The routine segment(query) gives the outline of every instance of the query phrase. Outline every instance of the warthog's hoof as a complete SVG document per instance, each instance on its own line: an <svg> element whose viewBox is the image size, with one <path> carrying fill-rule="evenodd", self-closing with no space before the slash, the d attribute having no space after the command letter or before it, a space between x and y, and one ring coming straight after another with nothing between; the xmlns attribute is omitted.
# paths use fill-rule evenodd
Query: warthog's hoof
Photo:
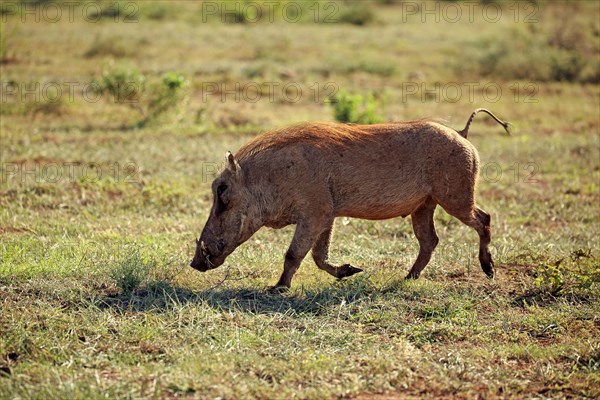
<svg viewBox="0 0 600 400"><path fill-rule="evenodd" d="M349 264L345 264L339 267L338 266L337 275L338 279L340 279L351 276L355 274L363 271L362 269L354 267Z"/></svg>
<svg viewBox="0 0 600 400"><path fill-rule="evenodd" d="M494 278L495 271L494 269L494 265L493 261L491 261L488 263L482 264L482 268L487 277L490 279Z"/></svg>
<svg viewBox="0 0 600 400"><path fill-rule="evenodd" d="M290 289L289 287L282 285L276 285L267 288L267 292L270 294L280 294L288 292Z"/></svg>

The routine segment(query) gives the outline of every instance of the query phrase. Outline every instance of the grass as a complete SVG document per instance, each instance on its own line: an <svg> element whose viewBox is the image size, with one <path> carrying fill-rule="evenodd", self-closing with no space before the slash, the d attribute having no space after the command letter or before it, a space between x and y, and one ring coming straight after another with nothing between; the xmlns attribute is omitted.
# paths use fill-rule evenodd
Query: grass
<svg viewBox="0 0 600 400"><path fill-rule="evenodd" d="M561 24L564 5L540 3L537 24L517 23L509 16L494 24L477 17L473 23L422 23L419 14L403 19L401 2L381 1L357 10L369 20L362 25L339 20L323 21L329 9L322 9L317 22L306 11L296 24L278 17L272 22L220 23L218 13L203 21L201 5L190 2L140 2L138 23L123 22L130 11L111 6L98 12L99 21L20 22L20 16L7 14L6 44L11 59L1 66L4 95L0 118L0 398L341 398L374 399L428 397L597 398L600 385L598 207L600 197L599 86L592 73L597 56L598 4L578 3L569 14L582 27L577 33ZM305 260L288 294L272 295L265 290L277 280L294 227L277 230L263 229L233 253L223 267L203 274L187 267L211 203L210 184L228 149L234 151L259 131L303 120L334 120L334 109L326 100L339 92L385 99L385 108L369 109L385 120L437 117L460 129L474 108L487 107L516 126L513 137L503 136L501 127L480 116L472 125L469 139L477 146L483 163L477 202L492 215L492 247L498 271L496 279L486 280L478 265L476 234L438 208L435 218L440 243L420 281L402 281L419 250L408 220L367 221L342 218L336 221L331 257L335 263L351 262L366 271L348 280L336 281ZM140 125L140 110L106 96L87 102L81 91L110 65L127 67L152 85L186 84L185 100L155 103L163 118ZM25 95L17 90L33 82L74 82L74 98ZM570 80L551 73L547 59L554 52L579 56L581 68ZM281 90L285 84L298 84L304 94L295 102ZM492 83L501 89L501 96L492 102L483 86ZM504 45L510 31L524 37L512 47ZM495 51L503 50L497 64L481 64ZM464 91L456 100L446 92L455 83ZM145 109L162 92L149 91ZM202 90L206 82L217 84L211 95ZM483 46L489 36L497 39L495 47ZM264 95L257 102L248 101L257 90ZM359 5L342 3L340 14ZM417 83L415 93L407 93L406 83ZM128 38L117 47L107 38ZM475 82L472 97L463 82ZM233 92L221 102L220 89ZM253 91L235 90L250 83Z"/></svg>

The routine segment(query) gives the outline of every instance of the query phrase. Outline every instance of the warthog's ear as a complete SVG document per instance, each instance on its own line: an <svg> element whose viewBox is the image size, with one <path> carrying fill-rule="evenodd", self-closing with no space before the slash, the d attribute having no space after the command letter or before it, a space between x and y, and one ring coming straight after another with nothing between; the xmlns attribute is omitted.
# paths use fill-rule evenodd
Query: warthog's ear
<svg viewBox="0 0 600 400"><path fill-rule="evenodd" d="M239 172L241 168L239 164L232 153L228 151L226 154L226 158L227 162L228 163L227 168L231 170L232 172L237 173Z"/></svg>

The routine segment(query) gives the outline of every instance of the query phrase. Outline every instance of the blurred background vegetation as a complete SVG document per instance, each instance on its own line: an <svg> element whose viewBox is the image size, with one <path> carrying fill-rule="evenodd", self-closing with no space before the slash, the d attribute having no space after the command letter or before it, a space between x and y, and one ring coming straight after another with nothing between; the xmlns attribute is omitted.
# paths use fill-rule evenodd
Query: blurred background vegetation
<svg viewBox="0 0 600 400"><path fill-rule="evenodd" d="M407 389L407 394L473 398L479 396L598 397L599 334L600 118L600 1L536 1L428 2L391 0L369 1L32 1L0 1L0 8L0 331L0 397L169 397L203 395L229 398L340 397ZM475 121L469 137L481 154L482 166L477 202L492 215L493 248L499 275L493 282L485 280L477 264L477 235L438 208L435 219L441 242L420 282L400 283L419 250L408 221L337 220L332 252L334 262L351 262L366 270L361 277L336 284L307 260L297 275L291 295L273 298L262 291L277 279L293 228L261 231L229 257L227 265L203 275L187 267L211 204L210 184L227 150L234 151L257 133L298 121L317 120L366 123L434 117L459 130L477 107L486 107L515 125L514 137L501 136L501 127L482 116Z"/></svg>
<svg viewBox="0 0 600 400"><path fill-rule="evenodd" d="M5 96L2 114L28 118L33 115L76 128L139 127L162 115L161 123L178 122L180 129L202 132L220 130L254 131L304 119L356 118L359 123L360 101L354 103L352 112L331 109L347 91L342 107L348 107L348 95L363 96L363 106L380 109L381 117L366 120L405 120L424 103L481 102L488 81L502 86L503 94L495 108L502 112L508 103L523 103L527 96L541 97L544 89L556 91L568 84L599 85L600 63L598 56L599 27L596 20L597 2L526 2L440 3L387 1L280 1L275 3L234 1L204 2L170 1L129 2L125 1L64 2L42 1L3 2L0 50L4 83L23 86L58 82L64 93L64 82L76 82L74 101L63 94L52 97L53 90L38 100L30 96ZM95 89L105 94L101 101L87 102L80 92ZM461 85L462 93L443 96L449 83ZM406 97L408 83L423 85L416 94ZM482 84L473 87L474 100L464 82ZM435 105L427 107L427 116L437 115ZM536 111L533 104L521 104L521 110ZM137 93L115 93L119 86L121 91L132 90Z"/></svg>

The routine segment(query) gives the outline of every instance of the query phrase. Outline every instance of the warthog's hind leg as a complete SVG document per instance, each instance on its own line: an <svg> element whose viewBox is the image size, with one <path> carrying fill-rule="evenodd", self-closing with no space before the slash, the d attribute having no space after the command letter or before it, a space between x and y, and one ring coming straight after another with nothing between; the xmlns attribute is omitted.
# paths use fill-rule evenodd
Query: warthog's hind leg
<svg viewBox="0 0 600 400"><path fill-rule="evenodd" d="M321 233L317 239L312 249L312 256L317 266L331 275L339 279L350 276L362 271L362 269L354 267L349 264L345 264L341 266L337 266L333 265L328 262L329 248L332 232L333 220L326 230Z"/></svg>
<svg viewBox="0 0 600 400"><path fill-rule="evenodd" d="M489 249L489 245L491 241L491 217L487 212L476 206L475 217L475 221L472 226L476 229L480 237L480 241L479 258L481 266L485 274L490 278L494 278L494 263Z"/></svg>
<svg viewBox="0 0 600 400"><path fill-rule="evenodd" d="M489 249L489 245L491 241L491 216L486 212L473 204L470 207L454 208L447 207L442 204L442 205L447 212L460 220L465 224L476 230L480 239L479 254L479 258L482 269L489 278L494 278L494 263Z"/></svg>
<svg viewBox="0 0 600 400"><path fill-rule="evenodd" d="M409 279L415 279L419 277L422 271L428 263L439 240L435 230L433 219L433 215L437 204L430 198L411 214L411 218L414 232L419 242L420 248L418 256L415 262L406 278Z"/></svg>

